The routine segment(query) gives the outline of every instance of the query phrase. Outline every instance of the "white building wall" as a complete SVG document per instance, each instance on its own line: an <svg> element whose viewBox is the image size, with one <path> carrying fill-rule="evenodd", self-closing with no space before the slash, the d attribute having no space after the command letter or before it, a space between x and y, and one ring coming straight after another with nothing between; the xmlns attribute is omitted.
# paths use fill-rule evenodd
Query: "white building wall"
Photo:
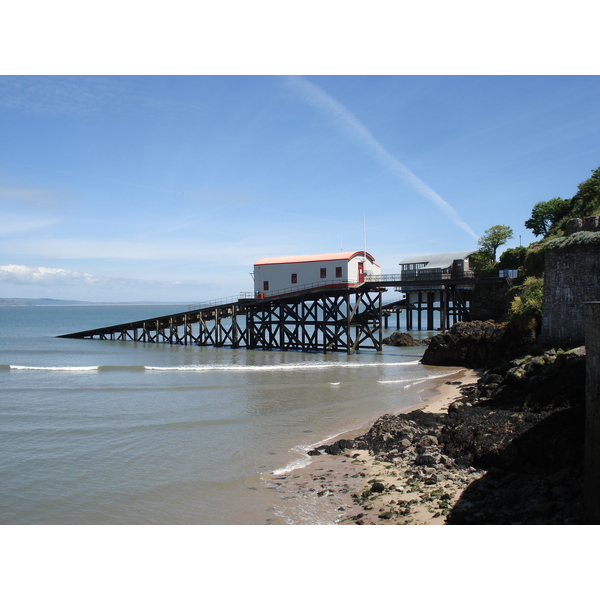
<svg viewBox="0 0 600 600"><path fill-rule="evenodd" d="M325 260L318 260L307 262L285 262L273 264L254 264L254 281L256 293L263 293L267 296L272 295L277 292L284 293L291 292L292 288L305 287L309 289L316 287L348 282L354 283L359 281L359 263L364 263L364 274L380 274L380 268L367 256L365 261L364 255L360 254L349 259ZM325 269L325 277L321 277L321 269ZM341 275L336 277L337 269L341 269ZM265 290L265 281L268 281L268 290ZM293 283L292 275L296 276Z"/></svg>

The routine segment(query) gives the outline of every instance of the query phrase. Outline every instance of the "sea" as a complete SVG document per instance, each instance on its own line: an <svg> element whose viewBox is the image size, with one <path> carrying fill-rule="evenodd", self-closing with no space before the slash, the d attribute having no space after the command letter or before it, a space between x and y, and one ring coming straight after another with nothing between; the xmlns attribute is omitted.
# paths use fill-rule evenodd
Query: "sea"
<svg viewBox="0 0 600 600"><path fill-rule="evenodd" d="M289 499L281 498L268 482L275 476L306 467L311 461L308 451L341 435L365 429L381 414L402 412L423 403L443 378L457 372L456 368L421 365L423 346L406 348L385 346L382 352L366 350L351 355L253 350L117 341L58 338L63 334L181 312L181 305L72 305L74 306L0 307L0 523L43 525L176 525L327 524L337 522L327 503L315 503L295 514ZM416 337L429 337L435 332L410 332Z"/></svg>

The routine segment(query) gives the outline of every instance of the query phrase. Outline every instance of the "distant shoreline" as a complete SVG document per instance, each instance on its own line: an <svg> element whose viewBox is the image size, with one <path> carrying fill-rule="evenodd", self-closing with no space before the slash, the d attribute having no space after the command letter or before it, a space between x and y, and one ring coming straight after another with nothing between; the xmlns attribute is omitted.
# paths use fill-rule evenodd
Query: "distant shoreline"
<svg viewBox="0 0 600 600"><path fill-rule="evenodd" d="M143 306L178 305L186 306L194 302L177 302L155 301L112 302L99 302L87 301L65 300L45 298L0 298L0 308L5 307L25 307L60 306Z"/></svg>

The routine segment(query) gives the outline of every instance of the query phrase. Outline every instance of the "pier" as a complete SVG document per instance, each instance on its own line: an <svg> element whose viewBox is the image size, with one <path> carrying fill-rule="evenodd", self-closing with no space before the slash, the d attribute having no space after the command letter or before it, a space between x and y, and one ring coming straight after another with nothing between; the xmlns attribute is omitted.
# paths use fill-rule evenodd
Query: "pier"
<svg viewBox="0 0 600 600"><path fill-rule="evenodd" d="M307 352L345 352L350 355L360 349L380 351L382 347L381 317L381 289L368 286L364 288L338 285L314 290L301 289L271 298L255 297L249 294L195 306L184 312L63 335L58 337L207 346L271 350L297 350Z"/></svg>
<svg viewBox="0 0 600 600"><path fill-rule="evenodd" d="M477 279L473 276L453 277L447 274L422 279L400 274L396 275L368 275L360 282L348 280L320 282L319 287L297 286L271 293L249 293L188 307L187 311L154 318L61 335L65 338L110 340L270 350L313 352L344 352L350 355L361 350L382 351L382 326L387 327L390 315L396 314L396 329L400 328L399 312L406 311L406 329L434 329L434 313L438 311L440 328L447 329L456 321L470 321L469 298L476 282L494 283L506 278ZM406 297L383 305L382 295L390 286L405 293Z"/></svg>

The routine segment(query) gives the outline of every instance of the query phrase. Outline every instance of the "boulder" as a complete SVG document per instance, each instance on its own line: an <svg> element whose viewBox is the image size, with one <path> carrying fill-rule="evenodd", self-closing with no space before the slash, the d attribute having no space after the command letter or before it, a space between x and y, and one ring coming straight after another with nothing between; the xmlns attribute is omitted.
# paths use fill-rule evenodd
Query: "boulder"
<svg viewBox="0 0 600 600"><path fill-rule="evenodd" d="M429 340L415 340L410 334L401 332L393 332L390 336L383 339L382 342L387 345L394 346L402 347L417 346L427 345L429 342Z"/></svg>
<svg viewBox="0 0 600 600"><path fill-rule="evenodd" d="M532 329L521 331L515 325L508 323L499 324L492 321L457 322L451 329L432 337L423 355L421 362L428 365L453 366L464 366L470 368L489 368L523 354L536 340L536 331Z"/></svg>

